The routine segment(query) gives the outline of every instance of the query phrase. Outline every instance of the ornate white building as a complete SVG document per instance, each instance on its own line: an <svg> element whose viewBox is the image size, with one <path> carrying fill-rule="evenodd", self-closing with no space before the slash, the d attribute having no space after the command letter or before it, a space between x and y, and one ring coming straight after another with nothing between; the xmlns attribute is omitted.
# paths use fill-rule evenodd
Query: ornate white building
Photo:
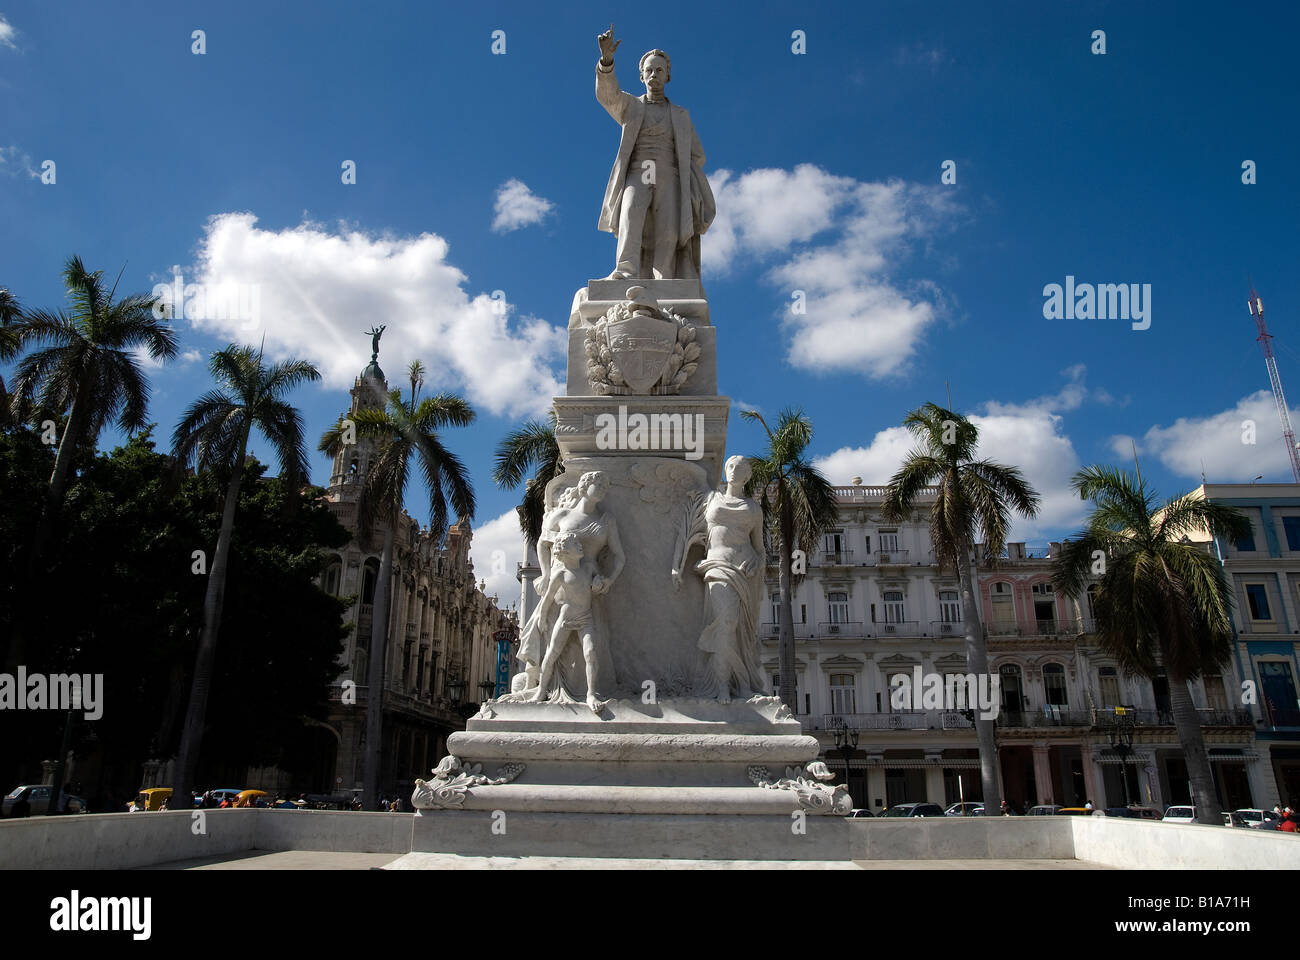
<svg viewBox="0 0 1300 960"><path fill-rule="evenodd" d="M409 796L416 777L425 776L445 753L446 736L463 728L496 677L497 631L514 631L514 615L497 607L497 597L489 597L475 580L469 552L472 533L466 520L452 525L441 544L404 511L395 533L384 688L382 692L384 746L379 793ZM317 768L329 771L329 792L351 793L362 788L366 712L376 693L367 675L370 643L374 632L373 605L382 552L383 529L377 526L369 544L355 540L358 497L374 451L373 441L361 440L335 457L328 492L329 503L337 519L355 535L353 540L326 562L320 585L329 593L358 598L347 614L350 626L322 742ZM374 359L353 384L350 413L386 397L389 385Z"/></svg>
<svg viewBox="0 0 1300 960"><path fill-rule="evenodd" d="M978 749L970 719L955 710L893 708L889 682L900 673L965 674L964 629L956 575L938 570L929 538L926 496L906 523L884 523L880 513L885 487L837 486L841 522L808 559L807 575L797 582L793 605L797 666L797 707L806 730L819 738L829 769L844 777L843 730L855 731L859 741L849 757L849 784L855 805L877 810L900 802L926 800L943 804L980 796ZM996 568L979 567L978 582L991 669L1001 680L997 735L1001 794L1020 810L1036 803L1124 805L1126 774L1129 800L1156 807L1189 800L1187 776L1169 709L1167 684L1125 677L1094 643L1090 596L1062 597L1051 586L1050 560L1059 543L1032 557L1023 543L1012 543ZM1235 705L1228 694L1240 688L1235 661L1221 674L1191 684L1224 809L1275 802L1271 781L1254 762L1254 727L1249 714ZM764 665L777 692L779 619L776 554L768 554L768 601L759 627ZM1111 735L1117 723L1116 705L1130 708L1121 716L1133 722L1132 751L1112 750Z"/></svg>

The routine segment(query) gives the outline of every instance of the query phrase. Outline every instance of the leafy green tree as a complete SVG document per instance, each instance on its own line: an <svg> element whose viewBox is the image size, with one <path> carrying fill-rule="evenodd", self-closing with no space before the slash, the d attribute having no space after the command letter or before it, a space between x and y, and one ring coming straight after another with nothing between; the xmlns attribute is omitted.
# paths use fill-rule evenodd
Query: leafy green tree
<svg viewBox="0 0 1300 960"><path fill-rule="evenodd" d="M141 350L157 362L175 358L178 340L166 322L154 317L155 297L138 294L115 300L115 287L107 287L101 271L88 271L78 256L66 261L63 276L72 312L27 309L17 313L14 327L18 348L35 348L20 360L13 384L15 410L25 420L67 416L29 556L28 584L35 587L75 459L90 453L106 423L115 422L125 433L137 430L145 425L149 388L135 353ZM8 661L16 665L25 655L27 633L20 624L9 647Z"/></svg>
<svg viewBox="0 0 1300 960"><path fill-rule="evenodd" d="M283 396L304 382L315 382L321 378L315 367L306 361L293 360L266 366L260 350L233 344L211 355L210 372L224 389L210 391L190 405L173 433L173 453L179 465L195 465L200 472L216 471L225 483L225 501L204 597L204 624L197 651L189 703L178 756L175 795L184 798L193 785L205 727L206 712L222 618L232 540L249 439L256 427L272 445L284 482L295 490L305 482L309 472L301 415Z"/></svg>
<svg viewBox="0 0 1300 960"><path fill-rule="evenodd" d="M103 674L103 714L92 722L76 718L72 744L79 757L77 775L94 811L109 809L109 795L122 802L139 788L142 762L171 755L178 745L195 642L201 632L205 578L191 573L191 550L217 538L225 489L212 472L175 482L171 458L155 452L150 428L116 449L91 460L70 486L54 535L61 548L50 555L51 583L62 585L33 597L43 642L31 670ZM264 466L249 458L241 490L219 649L200 774L210 784L237 780L245 767L273 764L297 774L306 791L311 757L298 747L328 710L328 696L347 628L340 620L348 602L322 593L315 583L321 567L320 550L341 548L351 537L334 517L319 488L290 488L277 478L263 479ZM0 772L11 783L30 782L60 742L65 715L45 711L19 711L9 716L0 746ZM0 475L8 491L43 490L54 453L28 432L24 441L0 431ZM35 523L33 512L0 512L0 587L9 586L12 571L23 568L29 537L9 536L10 524ZM297 510L285 510L289 496L296 500Z"/></svg>
<svg viewBox="0 0 1300 960"><path fill-rule="evenodd" d="M349 436L374 442L376 449L364 478L358 500L358 540L369 543L378 524L382 531L382 552L374 598L367 682L367 723L363 799L365 809L377 809L382 751L382 711L395 530L400 521L413 465L419 471L429 496L431 536L440 541L448 526L448 503L460 519L473 520L476 500L463 462L443 444L439 431L449 426L468 426L476 415L464 398L447 393L419 399L421 380L412 370L410 400L403 400L399 389L350 414L351 424L341 420L323 434L317 449L336 458L348 444Z"/></svg>
<svg viewBox="0 0 1300 960"><path fill-rule="evenodd" d="M518 510L521 530L529 544L535 544L540 538L545 510L545 488L549 481L563 472L560 450L555 435L556 418L553 411L548 414L547 422L531 419L505 437L495 450L494 482L503 488L513 490L523 481L524 495ZM524 480L530 469L533 475Z"/></svg>
<svg viewBox="0 0 1300 960"><path fill-rule="evenodd" d="M1154 679L1162 667L1166 674L1174 723L1187 765L1199 823L1220 824L1220 813L1199 720L1187 686L1205 672L1218 672L1231 657L1233 637L1230 591L1221 563L1196 543L1181 541L1187 534L1207 532L1234 541L1250 536L1250 521L1234 509L1191 494L1177 496L1160 504L1139 478L1107 466L1091 466L1075 474L1071 485L1081 498L1092 502L1093 509L1082 531L1064 545L1054 568L1055 584L1067 595L1080 596L1093 578L1100 577L1093 604L1098 643L1129 674Z"/></svg>
<svg viewBox="0 0 1300 960"><path fill-rule="evenodd" d="M1014 512L1030 519L1038 514L1039 498L1018 468L975 458L978 442L978 428L963 416L930 402L908 414L903 423L921 445L908 454L888 485L882 511L887 520L900 521L910 514L918 498L933 487L935 499L930 512L930 535L938 567L956 571L962 600L967 669L980 676L989 673L987 649L977 593L974 546L982 540L989 564L994 564L1004 548ZM978 741L985 816L998 815L997 762L994 719L974 718Z"/></svg>
<svg viewBox="0 0 1300 960"><path fill-rule="evenodd" d="M769 526L775 526L779 552L780 629L779 634L779 696L792 712L797 713L795 651L792 609L792 570L794 549L800 549L806 555L812 552L824 532L839 521L833 485L805 457L813 435L813 425L801 410L786 409L779 414L775 429L770 428L759 412L742 410L742 417L760 423L768 438L768 448L761 455L749 457L753 472L749 489L759 492L761 505Z"/></svg>

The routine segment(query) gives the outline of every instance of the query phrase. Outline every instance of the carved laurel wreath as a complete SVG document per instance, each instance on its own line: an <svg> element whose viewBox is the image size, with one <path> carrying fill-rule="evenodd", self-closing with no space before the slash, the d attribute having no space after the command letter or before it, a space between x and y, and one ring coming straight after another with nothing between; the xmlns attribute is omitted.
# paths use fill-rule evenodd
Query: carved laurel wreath
<svg viewBox="0 0 1300 960"><path fill-rule="evenodd" d="M600 395L629 395L634 392L627 382L610 345L607 326L613 321L629 319L632 315L626 303L619 303L610 307L604 315L589 326L586 333L586 351L589 382L594 392ZM659 381L650 389L650 395L676 395L697 369L701 350L696 340L696 329L686 318L668 309L660 307L659 314L677 325L677 337L673 352Z"/></svg>

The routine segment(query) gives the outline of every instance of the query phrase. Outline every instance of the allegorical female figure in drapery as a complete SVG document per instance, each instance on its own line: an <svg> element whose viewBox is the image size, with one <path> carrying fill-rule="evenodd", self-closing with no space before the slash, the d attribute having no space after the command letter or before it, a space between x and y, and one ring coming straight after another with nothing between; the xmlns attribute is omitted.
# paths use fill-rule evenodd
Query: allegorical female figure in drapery
<svg viewBox="0 0 1300 960"><path fill-rule="evenodd" d="M607 593L625 566L625 556L614 517L599 506L610 487L606 476L598 471L590 471L581 475L578 483L560 493L554 507L546 513L537 549L541 576L533 582L540 599L545 596L555 568L552 555L556 541L565 534L575 536L581 547L581 564L590 578L592 599ZM516 658L524 664L524 672L516 676L508 699L532 699L540 679L540 668L550 641L558 608L540 601L522 631ZM584 673L579 663L564 660L540 698L560 702L580 702L596 692L588 690L585 697L576 695L574 688ZM606 642L598 645L603 662L598 673L602 686L613 683L613 672ZM594 608L594 630L603 633L603 616ZM603 556L606 570L600 569Z"/></svg>
<svg viewBox="0 0 1300 960"><path fill-rule="evenodd" d="M704 627L697 643L707 662L700 692L728 703L734 698L747 699L765 692L757 639L757 627L762 586L763 544L763 515L759 503L744 496L744 488L753 473L747 458L735 455L725 462L725 489L698 496L686 511L678 534L672 578L678 588L691 547L703 543L707 555L692 568L704 578L706 589Z"/></svg>

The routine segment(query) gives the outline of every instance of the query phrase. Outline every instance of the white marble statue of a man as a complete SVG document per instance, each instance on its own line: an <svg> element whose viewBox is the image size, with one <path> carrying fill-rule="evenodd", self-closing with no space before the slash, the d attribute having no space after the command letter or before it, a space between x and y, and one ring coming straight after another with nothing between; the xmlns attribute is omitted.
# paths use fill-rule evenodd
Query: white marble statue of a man
<svg viewBox="0 0 1300 960"><path fill-rule="evenodd" d="M596 97L622 129L619 147L607 186L598 229L618 235L616 267L607 279L654 278L699 278L700 263L699 240L715 217L715 202L703 168L705 156L687 110L669 102L663 92L672 72L668 54L657 48L646 53L640 60L640 74L647 92L639 97L621 90L614 73L614 52L621 42L613 38L613 27L598 37L601 56L596 69Z"/></svg>

